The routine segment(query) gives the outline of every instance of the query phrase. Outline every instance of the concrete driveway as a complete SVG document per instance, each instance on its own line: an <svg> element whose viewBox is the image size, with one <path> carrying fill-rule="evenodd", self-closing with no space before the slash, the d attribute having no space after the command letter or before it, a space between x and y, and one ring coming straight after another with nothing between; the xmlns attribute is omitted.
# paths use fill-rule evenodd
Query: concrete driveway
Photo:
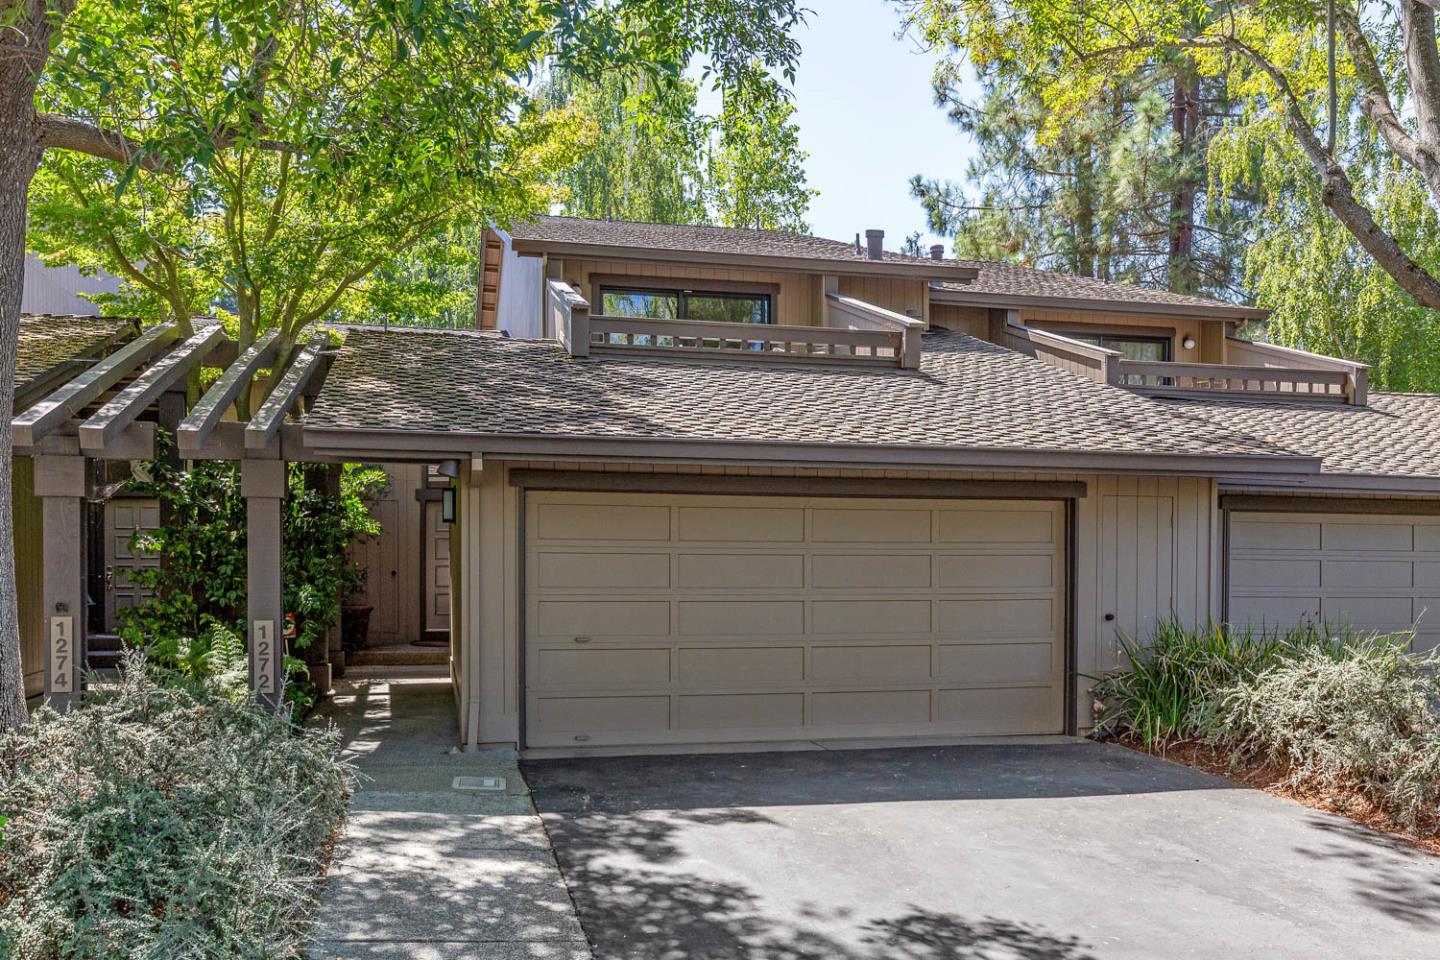
<svg viewBox="0 0 1440 960"><path fill-rule="evenodd" d="M1124 958L1440 958L1440 859L1390 841L1349 821L1117 747L1077 741L1061 744L537 761L523 767L596 958L694 960L1068 960Z"/></svg>

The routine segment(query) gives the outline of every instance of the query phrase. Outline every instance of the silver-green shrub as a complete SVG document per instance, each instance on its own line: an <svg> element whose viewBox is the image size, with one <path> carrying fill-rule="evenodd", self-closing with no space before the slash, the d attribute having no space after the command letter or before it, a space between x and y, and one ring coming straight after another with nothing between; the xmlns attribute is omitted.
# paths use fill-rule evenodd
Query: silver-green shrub
<svg viewBox="0 0 1440 960"><path fill-rule="evenodd" d="M343 820L355 773L339 756L334 732L303 729L234 695L221 683L160 684L138 654L129 654L122 681L90 697L84 706L63 715L43 710L22 730L0 736L0 817L8 818L0 845L0 956L42 960L187 960L191 958L276 958L294 956L313 914L326 847Z"/></svg>
<svg viewBox="0 0 1440 960"><path fill-rule="evenodd" d="M1433 825L1440 807L1440 656L1407 653L1409 634L1350 641L1339 651L1307 650L1279 659L1252 677L1239 679L1221 696L1210 734L1213 741L1231 743L1243 756L1279 761L1288 765L1290 784L1358 791L1395 820L1411 829Z"/></svg>

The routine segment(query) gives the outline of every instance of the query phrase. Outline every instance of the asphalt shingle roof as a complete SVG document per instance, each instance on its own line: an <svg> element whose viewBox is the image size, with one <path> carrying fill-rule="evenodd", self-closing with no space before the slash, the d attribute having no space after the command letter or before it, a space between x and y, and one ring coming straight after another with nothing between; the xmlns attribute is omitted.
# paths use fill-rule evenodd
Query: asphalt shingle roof
<svg viewBox="0 0 1440 960"><path fill-rule="evenodd" d="M783 257L832 262L868 262L865 250L857 251L854 241L841 241L782 231L560 217L540 217L534 221L514 224L510 232L513 239L679 252ZM914 257L886 251L884 257L889 262L956 268L970 265L954 260L934 261L926 257Z"/></svg>
<svg viewBox="0 0 1440 960"><path fill-rule="evenodd" d="M1440 478L1440 394L1369 393L1369 406L1278 401L1270 402L1209 400L1193 401L1161 401L1182 418L1228 429L1238 435L1265 442L1285 451L1321 458L1324 474L1427 478Z"/></svg>
<svg viewBox="0 0 1440 960"><path fill-rule="evenodd" d="M945 283L940 285L942 290L961 294L967 297L982 296L1037 298L1073 301L1094 301L1097 305L1114 304L1212 310L1219 316L1264 315L1260 311L1206 298L1175 293L1128 283L1119 283L994 261L961 261L962 265L978 269L978 276L967 284ZM940 293L939 301L944 303L944 293Z"/></svg>
<svg viewBox="0 0 1440 960"><path fill-rule="evenodd" d="M135 321L121 318L67 315L29 314L21 316L17 350L16 384L19 388L70 360L87 357Z"/></svg>
<svg viewBox="0 0 1440 960"><path fill-rule="evenodd" d="M1117 454L1202 455L1277 455L1272 446L1208 423L1178 421L1158 402L1073 375L958 332L927 334L920 371L754 361L702 361L612 357L579 361L549 341L513 340L490 334L356 330L350 333L305 424L316 429L399 430L457 434L759 442L829 443Z"/></svg>

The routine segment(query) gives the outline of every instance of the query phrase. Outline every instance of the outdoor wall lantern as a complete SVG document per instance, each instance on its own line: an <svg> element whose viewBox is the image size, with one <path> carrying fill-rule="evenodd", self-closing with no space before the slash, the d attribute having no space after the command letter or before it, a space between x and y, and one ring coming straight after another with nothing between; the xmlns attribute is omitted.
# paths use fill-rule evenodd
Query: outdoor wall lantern
<svg viewBox="0 0 1440 960"><path fill-rule="evenodd" d="M1194 349L1196 342L1193 336L1187 335L1183 338L1182 345L1183 347L1188 350Z"/></svg>
<svg viewBox="0 0 1440 960"><path fill-rule="evenodd" d="M441 492L441 503L442 521L446 523L454 523L456 520L456 491L454 487L446 487Z"/></svg>

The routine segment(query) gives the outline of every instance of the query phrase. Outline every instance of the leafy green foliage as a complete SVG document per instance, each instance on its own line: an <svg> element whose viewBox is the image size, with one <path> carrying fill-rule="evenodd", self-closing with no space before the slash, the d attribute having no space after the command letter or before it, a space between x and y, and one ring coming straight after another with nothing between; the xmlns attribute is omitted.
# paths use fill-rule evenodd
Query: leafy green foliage
<svg viewBox="0 0 1440 960"><path fill-rule="evenodd" d="M1294 786L1358 792L1405 827L1428 833L1440 833L1440 653L1419 657L1406 652L1407 636L1372 638L1349 642L1337 651L1302 651L1250 677L1242 677L1225 691L1211 738L1231 744L1243 755L1282 762L1289 768L1288 783Z"/></svg>
<svg viewBox="0 0 1440 960"><path fill-rule="evenodd" d="M555 72L545 91L554 107L577 111L591 126L595 144L580 161L557 175L556 182L565 194L560 209L565 215L679 224L704 223L754 228L806 231L805 214L814 191L805 186L804 154L793 119L794 107L786 93L761 67L751 64L744 83L724 91L720 116L711 117L700 114L695 84L685 81L661 87L641 73L612 73L593 83L563 71Z"/></svg>
<svg viewBox="0 0 1440 960"><path fill-rule="evenodd" d="M800 48L789 35L803 14L792 0L710 0L682 5L656 0L460 3L446 0L298 5L282 0L142 0L125 4L80 3L65 19L38 90L41 110L105 131L109 143L129 144L126 164L82 151L51 150L33 184L31 243L51 260L106 268L127 281L126 306L142 315L177 319L220 311L232 314L242 347L269 328L282 331L282 361L310 324L339 316L443 306L432 276L408 268L414 251L449 232L544 211L557 198L554 175L576 162L590 142L576 111L543 109L531 80L547 62L594 81L614 69L644 75L664 97L683 88L679 74L695 58L707 62L706 81L756 98L781 95L769 73L790 77Z"/></svg>
<svg viewBox="0 0 1440 960"><path fill-rule="evenodd" d="M1289 651L1330 646L1328 633L1306 622L1285 634L1238 630L1213 622L1203 628L1189 628L1173 617L1160 621L1148 643L1122 633L1119 638L1125 665L1098 678L1092 689L1097 705L1096 728L1105 734L1131 737L1151 751L1182 741L1200 738L1206 735L1218 695L1239 679L1252 676Z"/></svg>
<svg viewBox="0 0 1440 960"><path fill-rule="evenodd" d="M158 678L139 654L131 652L121 680L88 693L84 705L63 715L44 709L23 729L0 735L0 809L7 820L0 868L0 955L35 960L169 960L185 957L272 959L293 956L303 944L316 901L327 846L342 823L356 773L337 754L338 737L330 730L298 729L287 719L210 684L179 684Z"/></svg>
<svg viewBox="0 0 1440 960"><path fill-rule="evenodd" d="M124 612L121 633L127 644L147 650L155 660L191 680L212 678L224 688L236 667L230 638L244 636L247 572L245 500L240 495L238 465L227 461L198 461L186 470L160 460L147 463L132 488L162 502L163 526L135 535L132 548L163 557L160 566L134 571L132 580L153 593L151 598ZM336 619L342 598L360 584L360 574L346 554L354 538L379 534L379 523L370 515L367 503L388 482L382 470L348 465L342 470L338 494L306 482L306 466L291 465L283 521L285 605L297 622L291 652L306 650ZM303 661L290 656L285 663L293 681L292 698L309 696L300 682L307 675Z"/></svg>

